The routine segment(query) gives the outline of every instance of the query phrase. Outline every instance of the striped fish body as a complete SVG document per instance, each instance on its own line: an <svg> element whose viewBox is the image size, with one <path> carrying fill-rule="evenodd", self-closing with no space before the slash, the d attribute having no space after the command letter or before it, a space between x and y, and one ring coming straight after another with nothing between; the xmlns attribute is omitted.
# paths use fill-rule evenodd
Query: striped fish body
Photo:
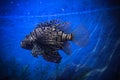
<svg viewBox="0 0 120 80"><path fill-rule="evenodd" d="M27 49L32 50L32 54L34 57L38 57L38 55L42 55L45 60L52 62L59 63L61 59L61 57L58 53L59 48L60 49L63 49L64 48L64 44L68 41L72 40L72 34L67 34L63 32L63 31L59 29L59 26L61 26L61 23L57 24L56 22L52 21L53 22L45 23L41 23L31 32L30 33L30 34L25 37L25 38L21 43L22 48L23 48Z"/></svg>

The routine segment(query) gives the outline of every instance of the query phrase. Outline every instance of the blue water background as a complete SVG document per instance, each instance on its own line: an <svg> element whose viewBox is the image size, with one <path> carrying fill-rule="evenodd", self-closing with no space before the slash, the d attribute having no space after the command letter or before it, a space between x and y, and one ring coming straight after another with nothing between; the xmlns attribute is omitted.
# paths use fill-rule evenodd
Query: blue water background
<svg viewBox="0 0 120 80"><path fill-rule="evenodd" d="M0 35L1 35L0 42L0 71L1 71L0 75L0 79L3 80L58 80L111 80L118 80L120 71L119 67L120 67L119 63L120 51L120 34L118 26L119 28L120 26L118 20L120 16L120 7L117 2L106 0L52 0L7 0L3 1L0 1ZM71 55L66 55L63 51L59 51L61 56L62 56L62 60L60 64L57 64L45 61L42 57L36 58L32 56L30 51L21 48L20 45L21 40L23 40L26 34L29 34L35 27L38 23L44 21L48 20L52 20L53 19L58 19L69 22L71 24L71 28L74 29L80 25L83 25L88 31L90 36L89 39L89 43L84 47L80 47L76 45L73 43L71 43L71 50L73 51ZM113 75L109 78L108 75Z"/></svg>

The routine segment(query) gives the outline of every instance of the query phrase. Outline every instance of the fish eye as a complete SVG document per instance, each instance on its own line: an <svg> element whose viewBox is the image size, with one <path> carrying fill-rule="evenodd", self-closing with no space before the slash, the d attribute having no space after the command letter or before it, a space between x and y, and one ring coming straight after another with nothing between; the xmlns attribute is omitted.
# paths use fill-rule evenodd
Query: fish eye
<svg viewBox="0 0 120 80"><path fill-rule="evenodd" d="M52 30L55 31L55 28L53 26Z"/></svg>

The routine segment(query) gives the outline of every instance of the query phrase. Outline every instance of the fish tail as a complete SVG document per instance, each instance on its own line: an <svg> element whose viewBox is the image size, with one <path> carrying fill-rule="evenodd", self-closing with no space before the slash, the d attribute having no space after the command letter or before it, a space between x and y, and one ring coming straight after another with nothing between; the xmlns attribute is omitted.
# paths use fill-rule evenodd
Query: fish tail
<svg viewBox="0 0 120 80"><path fill-rule="evenodd" d="M84 27L83 26L79 26L73 30L72 35L72 41L77 45L81 47L83 47L87 45L89 41L89 34L88 30Z"/></svg>

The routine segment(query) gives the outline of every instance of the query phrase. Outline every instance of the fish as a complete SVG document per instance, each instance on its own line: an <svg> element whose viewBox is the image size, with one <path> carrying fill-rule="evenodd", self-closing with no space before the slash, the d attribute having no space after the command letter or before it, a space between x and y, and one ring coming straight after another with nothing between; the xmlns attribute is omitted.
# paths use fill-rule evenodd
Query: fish
<svg viewBox="0 0 120 80"><path fill-rule="evenodd" d="M70 55L72 53L71 50L71 43L69 42L73 42L77 45L81 47L87 45L89 41L89 37L88 30L83 27L78 27L75 29L71 31L70 28L70 26L68 22L65 22L61 20L51 20L49 21L42 22L37 25L34 30L27 35L25 37L21 42L21 47L27 50L31 50L32 57L33 56L37 58L39 57L37 56L42 56L46 61L56 63L60 63L62 58L58 51L61 50L62 50L68 55Z"/></svg>

